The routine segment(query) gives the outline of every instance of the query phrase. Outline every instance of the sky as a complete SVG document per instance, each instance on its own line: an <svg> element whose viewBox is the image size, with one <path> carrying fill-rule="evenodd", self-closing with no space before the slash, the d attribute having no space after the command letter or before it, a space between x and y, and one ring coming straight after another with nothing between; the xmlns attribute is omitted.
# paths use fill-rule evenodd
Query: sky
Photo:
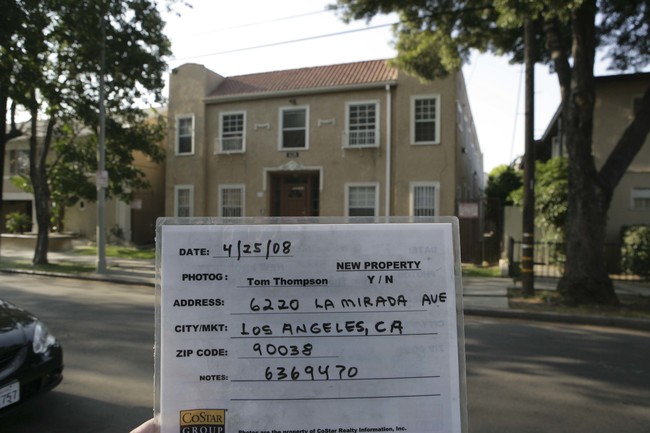
<svg viewBox="0 0 650 433"><path fill-rule="evenodd" d="M201 64L223 76L230 76L287 69L390 58L395 56L391 24L397 21L397 16L378 16L369 21L356 21L346 25L335 12L325 8L336 0L189 0L193 8L178 5L174 7L174 13L165 13L164 18L167 23L165 31L172 43L173 56L170 61L170 70L184 63L196 63ZM484 172L488 173L499 164L509 164L524 151L524 96L523 65L509 65L508 59L476 53L463 68L471 108L480 144L484 157ZM558 106L560 99L557 77L546 66L538 65L535 72L535 137L540 138Z"/></svg>

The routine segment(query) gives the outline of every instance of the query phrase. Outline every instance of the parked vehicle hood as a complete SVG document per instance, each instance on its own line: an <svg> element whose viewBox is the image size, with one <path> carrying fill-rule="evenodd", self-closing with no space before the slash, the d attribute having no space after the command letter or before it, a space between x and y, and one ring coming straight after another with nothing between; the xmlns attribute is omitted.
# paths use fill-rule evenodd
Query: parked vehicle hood
<svg viewBox="0 0 650 433"><path fill-rule="evenodd" d="M37 320L34 316L14 305L6 301L0 300L0 351L16 345L22 345L28 340L24 329L27 328Z"/></svg>

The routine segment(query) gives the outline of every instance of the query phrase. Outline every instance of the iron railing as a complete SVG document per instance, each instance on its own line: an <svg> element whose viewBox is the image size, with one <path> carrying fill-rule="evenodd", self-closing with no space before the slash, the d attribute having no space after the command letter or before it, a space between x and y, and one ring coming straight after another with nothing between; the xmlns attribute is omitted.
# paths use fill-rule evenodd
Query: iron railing
<svg viewBox="0 0 650 433"><path fill-rule="evenodd" d="M535 242L533 258L534 264L534 275L546 278L559 278L563 276L565 265L565 244L553 242ZM605 246L606 265L611 279L630 281L650 282L650 275L637 275L624 271L621 266L623 260L621 244L607 243ZM507 251L508 257L508 272L509 276L514 278L518 277L520 273L521 257L521 248L522 242L514 239L510 238Z"/></svg>

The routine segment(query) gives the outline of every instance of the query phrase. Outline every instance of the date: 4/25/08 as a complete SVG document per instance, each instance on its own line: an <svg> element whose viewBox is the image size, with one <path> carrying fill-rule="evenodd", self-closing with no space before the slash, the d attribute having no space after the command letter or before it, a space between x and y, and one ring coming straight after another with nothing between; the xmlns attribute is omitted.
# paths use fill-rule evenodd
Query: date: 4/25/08
<svg viewBox="0 0 650 433"><path fill-rule="evenodd" d="M290 241L282 241L278 242L270 240L263 242L246 243L240 240L236 243L223 244L223 250L227 255L228 258L235 258L239 260L244 257L261 257L267 260L272 257L290 257L292 245Z"/></svg>

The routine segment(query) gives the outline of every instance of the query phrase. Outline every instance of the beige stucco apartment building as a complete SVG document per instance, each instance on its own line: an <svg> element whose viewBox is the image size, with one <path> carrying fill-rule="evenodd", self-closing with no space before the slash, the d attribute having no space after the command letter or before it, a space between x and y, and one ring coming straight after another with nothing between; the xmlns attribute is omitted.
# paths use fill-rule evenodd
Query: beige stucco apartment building
<svg viewBox="0 0 650 433"><path fill-rule="evenodd" d="M169 132L166 163L166 215L239 217L244 216L439 216L458 215L459 206L474 218L472 204L478 201L482 187L483 161L461 72L427 84L392 67L382 60L224 77L198 64L185 64L173 70L170 81L169 108Z"/></svg>
<svg viewBox="0 0 650 433"><path fill-rule="evenodd" d="M596 98L594 114L593 153L596 169L600 170L623 133L634 117L642 96L650 84L650 73L639 73L596 77ZM614 192L608 215L606 242L614 244L620 242L621 227L650 223L650 137L646 137L645 143L630 165ZM538 148L541 152L540 159L545 160L549 158L566 154L566 144L560 141L559 131L562 127L561 111L559 109L540 141Z"/></svg>

